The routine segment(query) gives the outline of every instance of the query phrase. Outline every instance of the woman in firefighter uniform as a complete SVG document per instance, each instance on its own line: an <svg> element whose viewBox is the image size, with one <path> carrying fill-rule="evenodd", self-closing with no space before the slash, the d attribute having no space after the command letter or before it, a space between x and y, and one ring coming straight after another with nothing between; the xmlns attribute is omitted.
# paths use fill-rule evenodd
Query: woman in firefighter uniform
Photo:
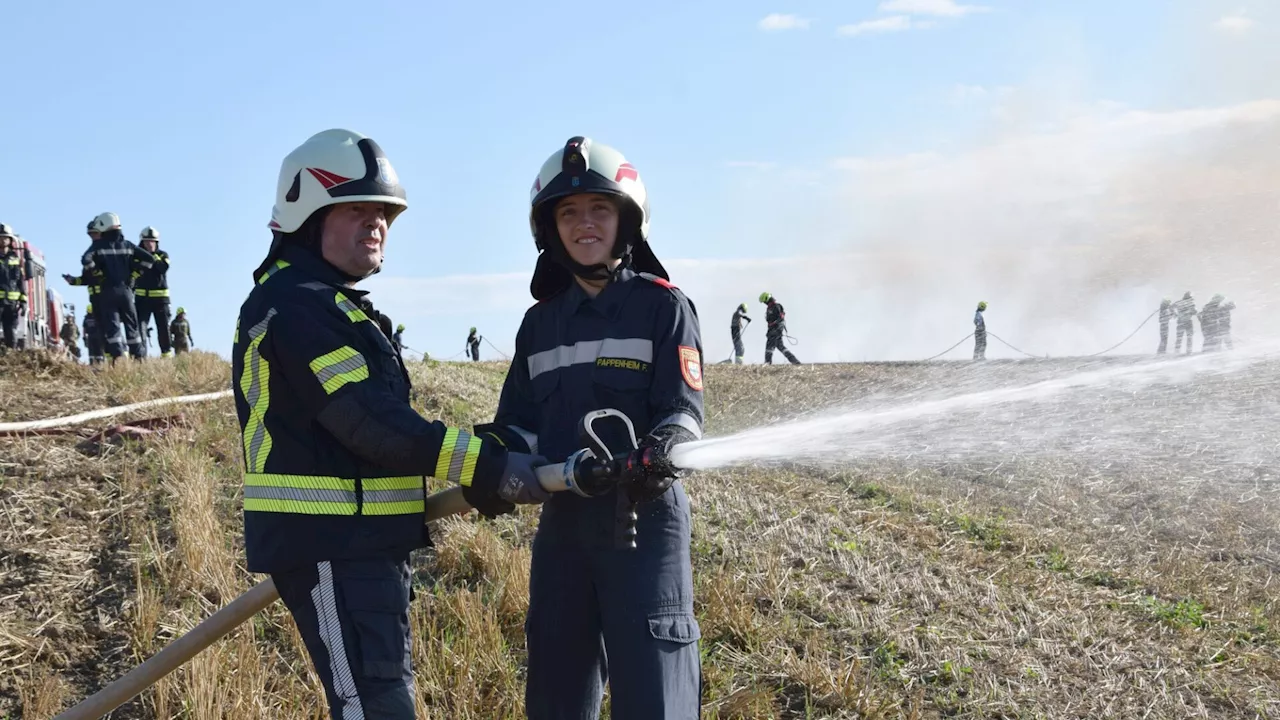
<svg viewBox="0 0 1280 720"><path fill-rule="evenodd" d="M613 407L629 417L644 449L667 454L675 444L701 437L703 416L701 341L695 307L674 285L648 245L649 212L645 187L636 169L615 149L577 136L546 160L532 187L530 221L539 255L530 290L538 303L526 313L516 339L516 349L493 425L485 428L516 450L535 452L556 463L582 447L577 422L589 411ZM526 703L530 719L598 717L605 681L611 686L611 718L697 718L700 706L699 628L693 614L689 500L673 472L645 476L592 499L564 491L546 499L534 543L526 631L529 655ZM616 540L619 509L634 503L637 511L636 547L630 550ZM620 421L601 432L614 453L633 450Z"/></svg>
<svg viewBox="0 0 1280 720"><path fill-rule="evenodd" d="M318 133L284 158L271 223L274 243L254 277L255 286L241 308L232 355L235 402L243 436L245 549L250 572L269 573L295 622L326 693L332 717L338 720L414 719L414 690L409 637L410 551L429 545L424 516L427 475L461 484L468 503L490 515L510 510L525 485L534 484L534 457L505 450L466 431L422 418L410 407L408 374L365 293L354 286L380 269L388 228L408 202L391 164L373 140L343 129Z"/></svg>

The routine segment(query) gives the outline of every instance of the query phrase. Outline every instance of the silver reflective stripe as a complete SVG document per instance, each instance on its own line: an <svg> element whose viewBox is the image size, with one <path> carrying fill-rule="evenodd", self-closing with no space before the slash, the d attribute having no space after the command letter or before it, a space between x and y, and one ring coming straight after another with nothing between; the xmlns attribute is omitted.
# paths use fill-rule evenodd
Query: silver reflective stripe
<svg viewBox="0 0 1280 720"><path fill-rule="evenodd" d="M577 364L593 363L600 357L629 359L643 362L653 362L653 340L641 338L611 339L584 341L543 351L529 356L528 361L529 374L531 379L543 373Z"/></svg>
<svg viewBox="0 0 1280 720"><path fill-rule="evenodd" d="M320 291L333 289L329 285L319 282L308 282L299 286L303 288Z"/></svg>
<svg viewBox="0 0 1280 720"><path fill-rule="evenodd" d="M694 435L695 439L702 439L702 430L700 425L692 415L682 412L677 412L663 419L654 426L655 430L663 426L674 425L687 429Z"/></svg>
<svg viewBox="0 0 1280 720"><path fill-rule="evenodd" d="M243 489L245 498L300 501L307 502L356 503L356 493L351 491L328 489L298 488L267 486L256 486L246 485ZM422 496L419 490L419 498Z"/></svg>
<svg viewBox="0 0 1280 720"><path fill-rule="evenodd" d="M259 349L260 339L267 331L270 323L277 311L272 307L263 319L249 330L250 341L244 371L250 375L250 383L248 388L242 388L252 415L257 406L263 391L264 380L261 376L261 372L266 366ZM265 459L260 462L258 456L266 439L265 412L262 417L256 417L249 445L248 462L251 469L264 467Z"/></svg>
<svg viewBox="0 0 1280 720"><path fill-rule="evenodd" d="M467 453L472 436L468 433L459 430L457 439L451 455L447 478L441 478L453 483L461 483L463 469L469 453Z"/></svg>
<svg viewBox="0 0 1280 720"><path fill-rule="evenodd" d="M133 251L129 248L126 247L122 248L101 248L93 252L97 255L132 255Z"/></svg>
<svg viewBox="0 0 1280 720"><path fill-rule="evenodd" d="M328 653L335 694L341 699L342 705L340 717L344 720L364 720L363 708L345 651L341 625L336 606L331 564L327 561L317 563L319 583L310 593L317 613L319 635Z"/></svg>
<svg viewBox="0 0 1280 720"><path fill-rule="evenodd" d="M534 433L516 426L507 426L525 441L529 449L529 453L536 454L538 450L538 436Z"/></svg>
<svg viewBox="0 0 1280 720"><path fill-rule="evenodd" d="M315 373L317 379L321 385L325 385L330 380L339 375L348 372L356 370L363 367L367 367L367 362L362 354L357 353L355 356L321 369Z"/></svg>
<svg viewBox="0 0 1280 720"><path fill-rule="evenodd" d="M423 489L417 489L393 490L364 490L363 497L365 503L376 503L397 502L420 501L424 501L424 496Z"/></svg>

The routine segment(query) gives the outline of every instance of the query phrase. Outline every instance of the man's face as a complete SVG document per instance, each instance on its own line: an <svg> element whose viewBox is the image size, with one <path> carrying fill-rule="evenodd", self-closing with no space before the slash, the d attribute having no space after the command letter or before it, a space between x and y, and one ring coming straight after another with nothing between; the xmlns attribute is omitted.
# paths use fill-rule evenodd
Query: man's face
<svg viewBox="0 0 1280 720"><path fill-rule="evenodd" d="M91 241L95 241L101 238L101 233L94 231L89 231L88 236L90 237Z"/></svg>
<svg viewBox="0 0 1280 720"><path fill-rule="evenodd" d="M374 202L353 202L334 205L324 219L321 237L321 251L325 260L348 275L362 278L374 272L381 265L388 231L386 204Z"/></svg>
<svg viewBox="0 0 1280 720"><path fill-rule="evenodd" d="M144 239L142 242L142 248L148 252L154 253L158 247L158 242L154 239Z"/></svg>

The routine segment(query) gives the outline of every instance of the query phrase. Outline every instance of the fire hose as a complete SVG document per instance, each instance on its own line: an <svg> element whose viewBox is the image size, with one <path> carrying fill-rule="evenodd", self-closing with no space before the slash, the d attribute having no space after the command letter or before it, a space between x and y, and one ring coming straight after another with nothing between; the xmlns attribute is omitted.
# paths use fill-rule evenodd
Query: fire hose
<svg viewBox="0 0 1280 720"><path fill-rule="evenodd" d="M652 450L643 451L637 464L633 451L639 449L632 424L623 413L611 408L590 412L579 421L578 432L585 447L572 454L565 462L536 468L537 481L548 492L572 492L583 497L598 496L647 472L669 472L675 468L669 460ZM272 580L268 577L114 682L78 704L56 716L54 720L96 720L133 698L278 599L279 595ZM430 522L473 509L463 496L460 486L429 495L425 500L425 521ZM628 498L624 488L619 488L616 541L619 547L636 548L636 506ZM625 423L631 447L625 454L615 456L601 437L596 425L609 417Z"/></svg>
<svg viewBox="0 0 1280 720"><path fill-rule="evenodd" d="M216 392L151 400L147 401L97 410L64 417L33 421L0 423L0 435L11 435L88 422L138 410L143 410L166 405L207 401L231 396L232 390L225 390Z"/></svg>

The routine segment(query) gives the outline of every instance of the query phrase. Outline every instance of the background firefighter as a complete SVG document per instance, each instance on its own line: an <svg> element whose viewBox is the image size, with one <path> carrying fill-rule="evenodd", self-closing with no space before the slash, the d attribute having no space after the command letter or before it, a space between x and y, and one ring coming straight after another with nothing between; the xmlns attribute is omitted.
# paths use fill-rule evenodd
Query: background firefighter
<svg viewBox="0 0 1280 720"><path fill-rule="evenodd" d="M1169 332L1169 322L1175 315L1172 302L1168 298L1164 298L1161 303L1158 317L1159 327L1159 336L1160 338L1157 353L1161 355L1166 353L1167 349L1167 343Z"/></svg>
<svg viewBox="0 0 1280 720"><path fill-rule="evenodd" d="M170 267L170 259L167 253L159 249L160 234L156 228L148 226L140 232L140 246L154 256L154 265L139 276L135 284L135 305L140 326L146 326L154 316L157 339L162 357L167 357L171 354L170 311L170 293L166 275Z"/></svg>
<svg viewBox="0 0 1280 720"><path fill-rule="evenodd" d="M763 292L759 297L759 301L766 306L766 342L764 360L765 364L771 365L773 353L775 349L781 352L792 364L799 365L800 361L786 348L784 341L786 334L786 319L784 307L769 292Z"/></svg>
<svg viewBox="0 0 1280 720"><path fill-rule="evenodd" d="M115 213L107 212L96 217L93 227L100 235L83 255L82 260L85 275L91 276L96 270L101 273L103 280L101 292L94 304L105 341L106 351L114 361L125 354L125 344L131 357L138 358L142 356L142 343L133 292L134 280L153 265L154 256L124 238L119 217ZM123 324L124 344L119 340Z"/></svg>
<svg viewBox="0 0 1280 720"><path fill-rule="evenodd" d="M479 361L481 337L478 335L476 327L471 327L466 341L467 351L473 361Z"/></svg>
<svg viewBox="0 0 1280 720"><path fill-rule="evenodd" d="M59 332L59 336L67 353L78 361L81 354L78 342L80 337L80 331L77 325L73 310L65 318Z"/></svg>
<svg viewBox="0 0 1280 720"><path fill-rule="evenodd" d="M63 278L70 286L85 287L88 292L88 298L87 307L91 309L101 293L102 277L100 270L90 271L82 270L81 275L75 276L68 274L62 274ZM92 339L86 329L85 337L86 351L91 347L102 348L105 344L105 340L101 335L103 328L96 320L92 324L95 334ZM100 238L100 233L95 230L96 218L88 222L87 229L87 234L92 244ZM93 353L89 352L91 364L93 361ZM88 328L88 317L86 316L85 323ZM101 351L97 354L101 355Z"/></svg>
<svg viewBox="0 0 1280 720"><path fill-rule="evenodd" d="M746 327L751 322L751 318L746 315L748 308L747 303L741 303L733 314L731 321L731 333L734 350L734 364L743 364L745 357L745 349L742 337Z"/></svg>
<svg viewBox="0 0 1280 720"><path fill-rule="evenodd" d="M23 254L19 248L17 236L12 227L4 224L0 224L0 325L2 325L2 348L13 349L17 348L18 325L25 297L24 283L25 279Z"/></svg>
<svg viewBox="0 0 1280 720"><path fill-rule="evenodd" d="M175 355L189 351L193 341L190 325L183 307L178 307L175 318L170 324L168 329Z"/></svg>
<svg viewBox="0 0 1280 720"><path fill-rule="evenodd" d="M987 335L984 314L988 304L984 301L979 301L973 320L974 328L974 338L975 342L973 358L975 361L980 360L985 360L985 352L987 345Z"/></svg>
<svg viewBox="0 0 1280 720"><path fill-rule="evenodd" d="M1188 290L1174 306L1176 320L1175 353L1180 352L1184 336L1186 340L1186 354L1190 354L1192 350L1194 331L1193 319L1198 315L1192 293Z"/></svg>
<svg viewBox="0 0 1280 720"><path fill-rule="evenodd" d="M1228 350L1234 350L1231 329L1231 315L1236 306L1233 300L1228 299L1224 299L1220 305L1219 316L1219 349L1224 343Z"/></svg>

